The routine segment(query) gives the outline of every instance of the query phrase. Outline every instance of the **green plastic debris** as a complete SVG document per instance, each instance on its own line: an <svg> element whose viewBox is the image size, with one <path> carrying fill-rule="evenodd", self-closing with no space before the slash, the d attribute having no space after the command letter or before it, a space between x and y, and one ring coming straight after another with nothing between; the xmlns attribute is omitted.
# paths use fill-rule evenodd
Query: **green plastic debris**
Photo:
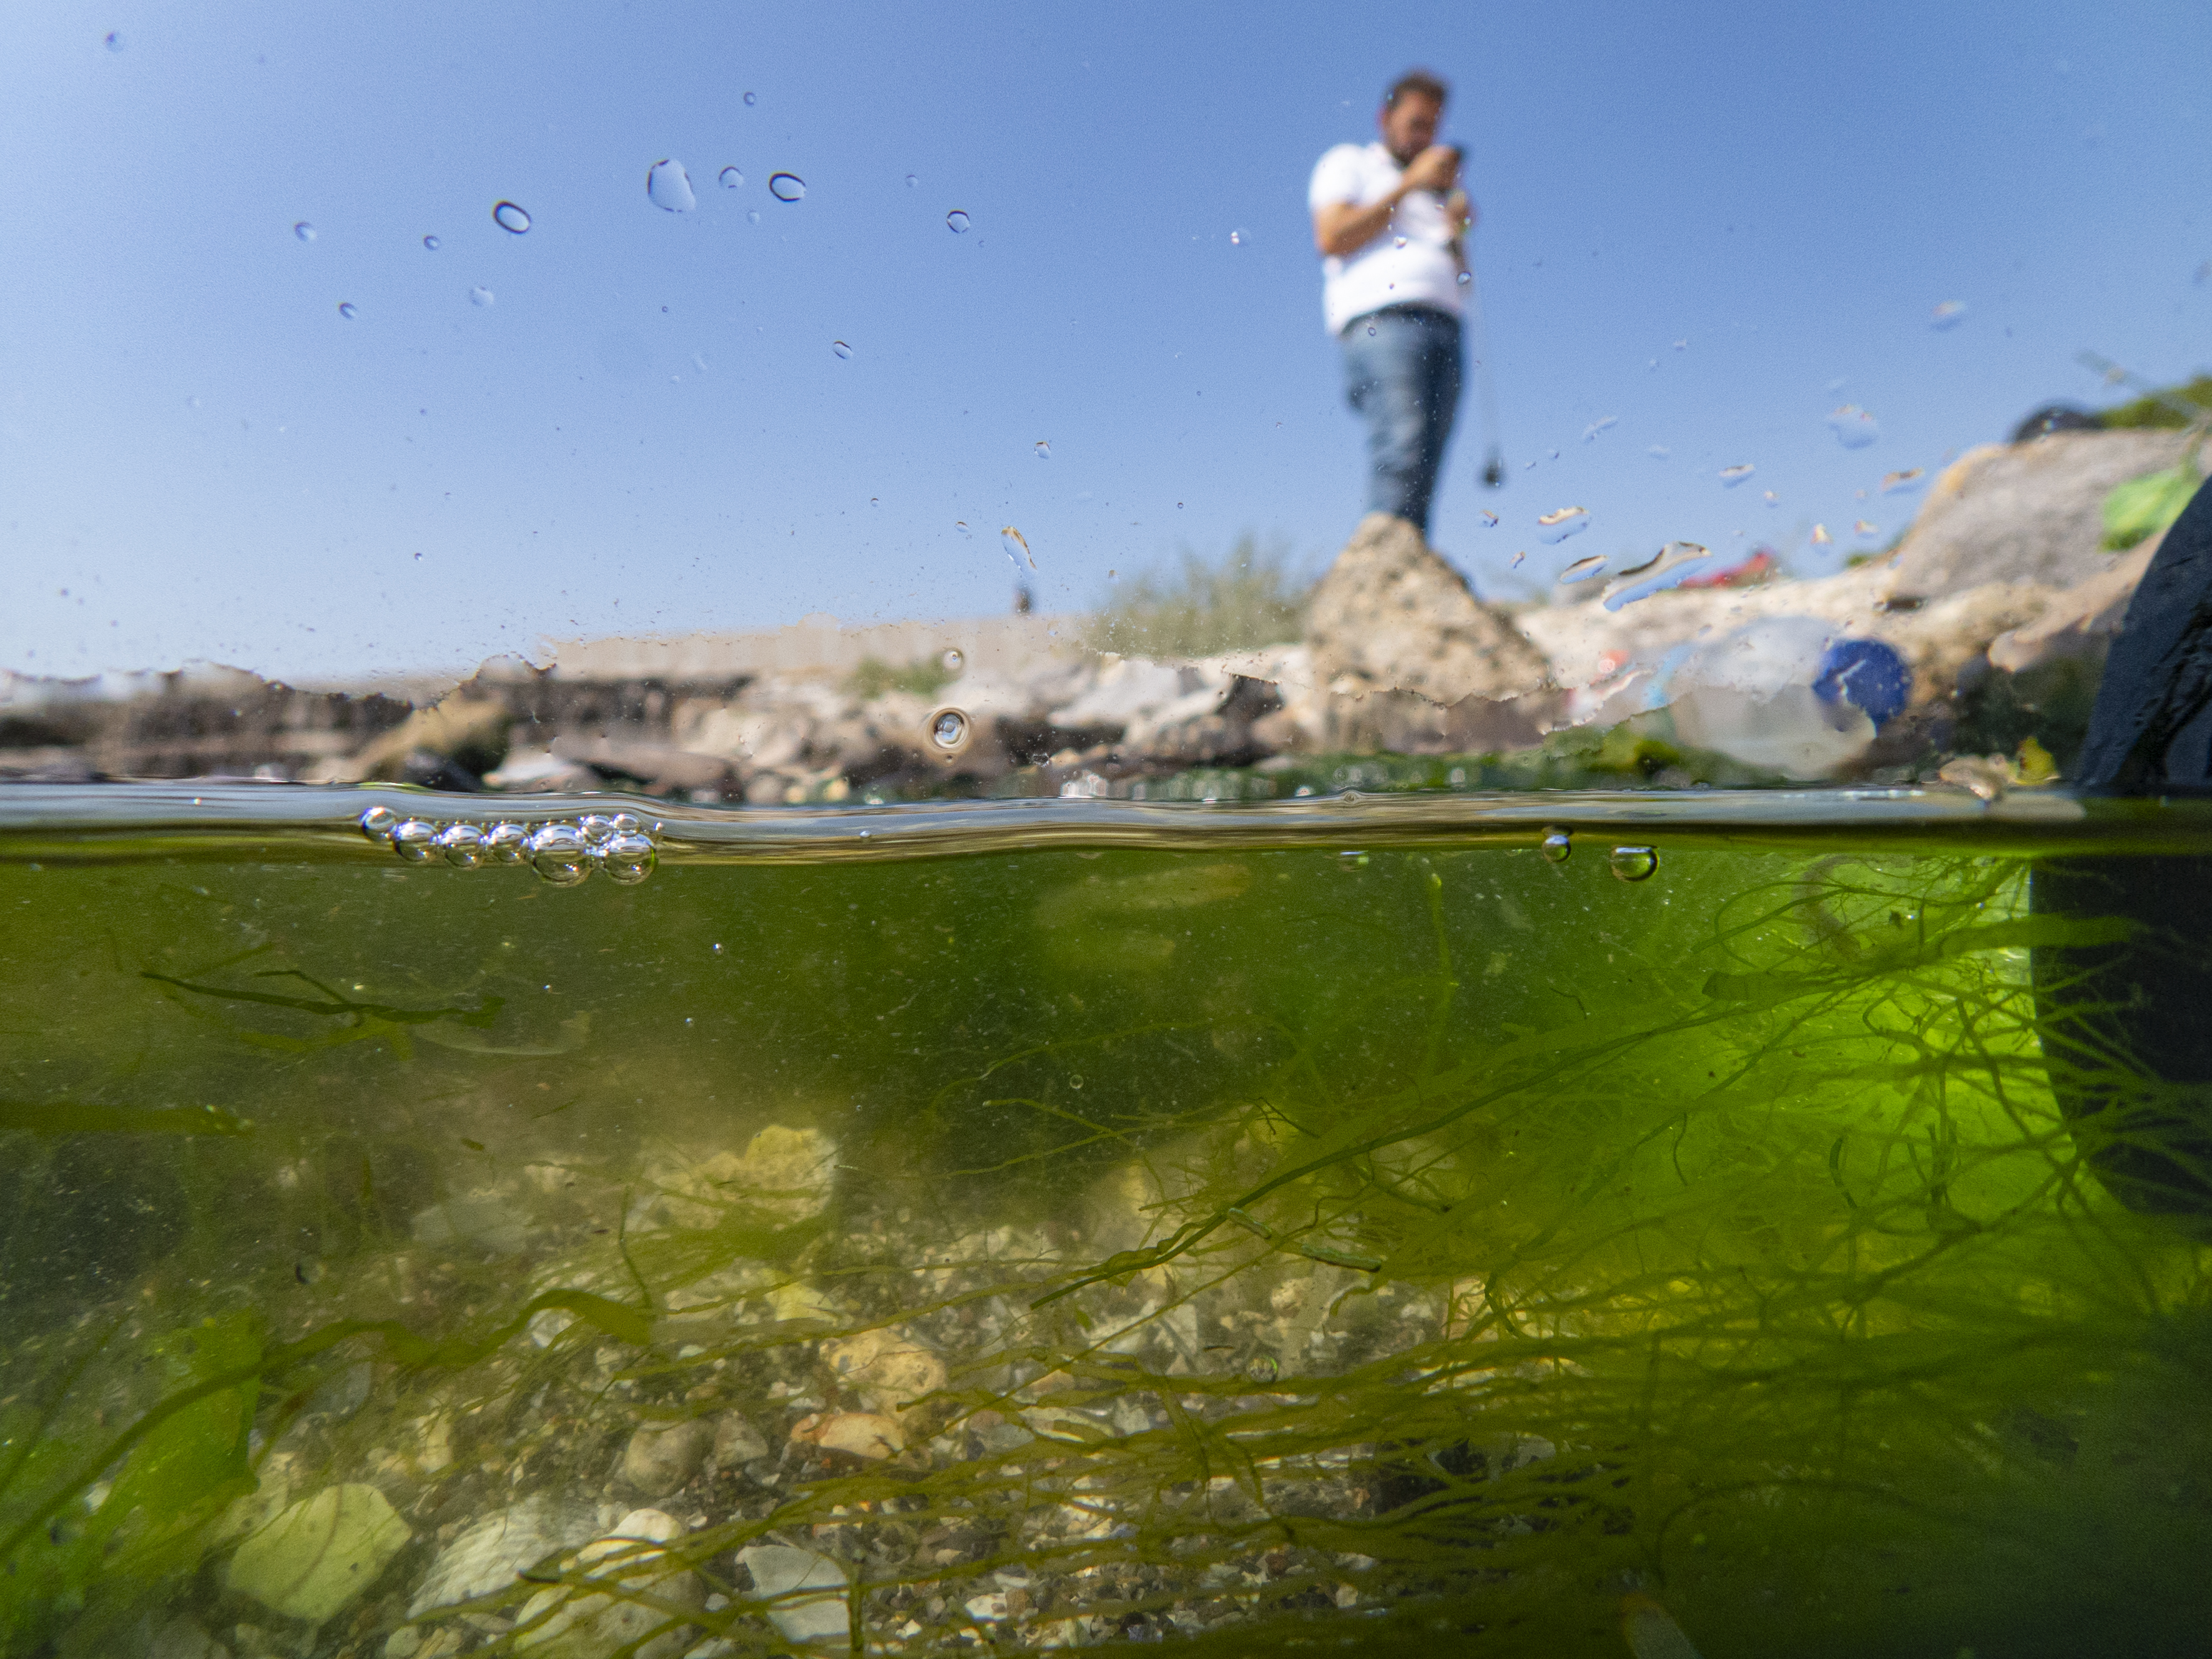
<svg viewBox="0 0 2212 1659"><path fill-rule="evenodd" d="M229 1587L283 1615L314 1624L325 1622L370 1587L412 1534L380 1492L367 1484L351 1483L328 1487L283 1510L241 1544L230 1566Z"/></svg>
<svg viewBox="0 0 2212 1659"><path fill-rule="evenodd" d="M2102 545L2110 550L2125 550L2167 528L2179 515L2198 488L2199 479L2193 466L2186 459L2172 468L2141 476L2120 484L2106 495L2102 508L2105 530Z"/></svg>

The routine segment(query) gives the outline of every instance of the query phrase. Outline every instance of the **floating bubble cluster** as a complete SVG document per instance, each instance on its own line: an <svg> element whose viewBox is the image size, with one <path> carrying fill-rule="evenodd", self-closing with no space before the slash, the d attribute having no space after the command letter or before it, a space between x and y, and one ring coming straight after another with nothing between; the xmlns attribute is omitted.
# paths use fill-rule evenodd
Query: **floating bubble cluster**
<svg viewBox="0 0 2212 1659"><path fill-rule="evenodd" d="M620 884L635 884L650 877L657 865L657 846L651 831L631 813L587 814L576 820L530 823L504 820L487 826L465 822L436 823L422 817L402 817L389 808L376 805L362 813L358 827L374 842L390 845L403 861L422 865L441 858L453 868L472 869L492 864L531 866L539 876L556 886L580 884L597 869Z"/></svg>

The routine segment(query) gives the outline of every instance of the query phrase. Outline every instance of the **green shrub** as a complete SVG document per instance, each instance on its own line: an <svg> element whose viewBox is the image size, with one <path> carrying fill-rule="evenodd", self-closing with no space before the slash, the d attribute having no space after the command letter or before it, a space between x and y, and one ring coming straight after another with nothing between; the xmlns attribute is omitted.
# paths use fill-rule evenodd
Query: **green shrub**
<svg viewBox="0 0 2212 1659"><path fill-rule="evenodd" d="M1301 637L1311 582L1298 570L1285 544L1262 544L1248 533L1218 559L1208 560L1188 547L1182 551L1177 568L1142 573L1109 598L1094 617L1089 642L1098 648L1146 656L1196 656L1294 641Z"/></svg>

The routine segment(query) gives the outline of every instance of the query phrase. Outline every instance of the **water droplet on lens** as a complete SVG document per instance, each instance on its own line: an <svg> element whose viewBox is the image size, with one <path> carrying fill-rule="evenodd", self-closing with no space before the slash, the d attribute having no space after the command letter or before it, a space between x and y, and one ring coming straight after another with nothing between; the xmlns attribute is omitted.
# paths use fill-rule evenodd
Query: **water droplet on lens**
<svg viewBox="0 0 2212 1659"><path fill-rule="evenodd" d="M311 223L303 221L296 223L293 228L296 238L303 242L313 242L317 238L317 232Z"/></svg>
<svg viewBox="0 0 2212 1659"><path fill-rule="evenodd" d="M1855 533L1863 538L1869 538L1879 534L1879 526L1870 521L1862 518L1856 521L1854 526Z"/></svg>
<svg viewBox="0 0 2212 1659"><path fill-rule="evenodd" d="M743 95L743 102L750 107L757 103L757 94L751 91L747 91Z"/></svg>
<svg viewBox="0 0 2212 1659"><path fill-rule="evenodd" d="M1401 234L1394 238L1394 245L1395 248L1402 249L1407 246L1408 239L1404 235Z"/></svg>
<svg viewBox="0 0 2212 1659"><path fill-rule="evenodd" d="M119 52L125 50L125 40L120 33L111 31L104 38L104 44L106 49L112 52Z"/></svg>
<svg viewBox="0 0 2212 1659"><path fill-rule="evenodd" d="M748 210L746 216L749 223L759 224L761 216L758 210Z"/></svg>
<svg viewBox="0 0 2212 1659"><path fill-rule="evenodd" d="M963 672L964 665L964 654L957 648L950 648L944 653L941 659L942 666L948 674L957 676Z"/></svg>
<svg viewBox="0 0 2212 1659"><path fill-rule="evenodd" d="M403 860L411 863L422 863L432 856L433 845L439 832L436 825L421 819L407 819L396 825L391 835L394 849Z"/></svg>
<svg viewBox="0 0 2212 1659"><path fill-rule="evenodd" d="M779 200L787 203L795 203L803 198L805 193L805 183L796 175L789 173L778 173L770 175L768 186L771 194Z"/></svg>
<svg viewBox="0 0 2212 1659"><path fill-rule="evenodd" d="M441 239L434 234L427 234L422 238L422 245L427 251L436 252L441 247Z"/></svg>
<svg viewBox="0 0 2212 1659"><path fill-rule="evenodd" d="M1253 1382L1262 1383L1272 1383L1277 1381L1280 1375L1279 1363L1273 1355L1261 1354L1254 1357L1246 1365L1246 1373Z"/></svg>
<svg viewBox="0 0 2212 1659"><path fill-rule="evenodd" d="M744 182L744 176L739 168L733 165L724 167L718 176L720 184L726 189L734 189L741 187Z"/></svg>
<svg viewBox="0 0 2212 1659"><path fill-rule="evenodd" d="M1527 556L1525 550L1515 552L1510 562L1510 568L1518 568L1524 561Z"/></svg>
<svg viewBox="0 0 2212 1659"><path fill-rule="evenodd" d="M1033 445L1034 452L1039 459L1049 459L1051 453L1048 441L1039 440Z"/></svg>
<svg viewBox="0 0 2212 1659"><path fill-rule="evenodd" d="M853 355L853 348L847 343L842 340L834 340L832 343L832 349L835 356L841 359L849 359Z"/></svg>
<svg viewBox="0 0 2212 1659"><path fill-rule="evenodd" d="M1732 488L1754 475L1755 466L1751 464L1739 464L1721 468L1717 475L1724 485Z"/></svg>
<svg viewBox="0 0 2212 1659"><path fill-rule="evenodd" d="M1555 544L1578 533L1588 526L1590 514L1582 507L1565 507L1540 516L1537 521L1542 540Z"/></svg>
<svg viewBox="0 0 2212 1659"><path fill-rule="evenodd" d="M1607 866L1615 878L1624 882L1641 882L1655 873L1658 863L1655 849L1648 846L1617 846L1610 852Z"/></svg>
<svg viewBox="0 0 2212 1659"><path fill-rule="evenodd" d="M390 809L380 805L369 808L361 815L358 823L362 832L374 842L389 842L399 821L398 815Z"/></svg>
<svg viewBox="0 0 2212 1659"><path fill-rule="evenodd" d="M530 836L525 851L539 876L556 885L572 885L585 880L590 872L592 860L582 833L572 825L556 823L544 825Z"/></svg>
<svg viewBox="0 0 2212 1659"><path fill-rule="evenodd" d="M657 862L657 852L652 839L640 833L628 831L615 834L607 840L599 852L602 866L610 878L621 884L636 884L652 875Z"/></svg>
<svg viewBox="0 0 2212 1659"><path fill-rule="evenodd" d="M484 861L483 833L474 824L455 823L448 826L438 836L435 845L444 854L447 864L459 868L475 868Z"/></svg>
<svg viewBox="0 0 2212 1659"><path fill-rule="evenodd" d="M1885 474L1880 486L1883 493L1892 493L1912 488L1923 478L1923 468L1913 468Z"/></svg>
<svg viewBox="0 0 2212 1659"><path fill-rule="evenodd" d="M917 187L919 182L918 176L913 173L905 174L904 182L908 188Z"/></svg>
<svg viewBox="0 0 2212 1659"><path fill-rule="evenodd" d="M1032 570L1038 568L1023 534L1013 526L1006 526L1001 530L1002 544L1011 559L1018 549Z"/></svg>
<svg viewBox="0 0 2212 1659"><path fill-rule="evenodd" d="M653 205L669 212L690 212L696 207L696 198L686 171L680 161L665 158L649 167L647 180L647 196Z"/></svg>
<svg viewBox="0 0 2212 1659"><path fill-rule="evenodd" d="M1471 285L1473 279L1471 271L1462 270L1457 274L1456 281L1459 286L1468 286Z"/></svg>
<svg viewBox="0 0 2212 1659"><path fill-rule="evenodd" d="M964 234L970 228L971 222L970 216L967 212L956 209L948 213L945 222L949 229L957 234Z"/></svg>
<svg viewBox="0 0 2212 1659"><path fill-rule="evenodd" d="M1597 574L1606 565L1606 556L1592 555L1573 562L1560 573L1558 580L1563 584L1571 584L1585 580Z"/></svg>
<svg viewBox="0 0 2212 1659"><path fill-rule="evenodd" d="M483 846L485 855L494 862L510 865L521 861L529 833L521 824L511 822L503 822L495 824L483 833Z"/></svg>
<svg viewBox="0 0 2212 1659"><path fill-rule="evenodd" d="M1245 234L1242 229L1231 231L1229 237L1230 243L1233 246L1241 246L1244 240Z"/></svg>
<svg viewBox="0 0 2212 1659"><path fill-rule="evenodd" d="M520 234L527 232L532 227L531 216L519 205L510 201L500 201L492 210L492 215L499 227L511 234Z"/></svg>
<svg viewBox="0 0 2212 1659"><path fill-rule="evenodd" d="M1571 835L1563 830L1553 829L1547 831L1540 843L1540 854L1549 862L1555 864L1564 863L1570 858L1572 850Z"/></svg>
<svg viewBox="0 0 2212 1659"><path fill-rule="evenodd" d="M1964 319L1968 308L1963 301L1949 300L1939 303L1934 308L1931 316L1931 325L1938 330L1949 330Z"/></svg>
<svg viewBox="0 0 2212 1659"><path fill-rule="evenodd" d="M1809 538L1812 544L1817 545L1831 544L1832 538L1823 524L1816 523L1812 531Z"/></svg>
<svg viewBox="0 0 2212 1659"><path fill-rule="evenodd" d="M495 303L495 296L492 290L482 286L471 288L470 296L472 305L480 308L489 308Z"/></svg>
<svg viewBox="0 0 2212 1659"><path fill-rule="evenodd" d="M1485 528L1496 527L1500 521L1498 514L1486 509L1480 513L1480 521Z"/></svg>
<svg viewBox="0 0 2212 1659"><path fill-rule="evenodd" d="M969 526L965 521L956 521L954 527L957 532L966 536L972 533Z"/></svg>
<svg viewBox="0 0 2212 1659"><path fill-rule="evenodd" d="M1840 441L1847 448L1864 447L1874 442L1879 435L1878 423L1871 414L1856 405L1844 405L1832 413L1826 419Z"/></svg>
<svg viewBox="0 0 2212 1659"><path fill-rule="evenodd" d="M966 745L970 730L969 718L959 708L945 708L932 715L928 728L929 740L937 750L946 755L957 754Z"/></svg>
<svg viewBox="0 0 2212 1659"><path fill-rule="evenodd" d="M343 319L352 321L357 315L357 308L352 302L340 302L337 307L338 312Z"/></svg>

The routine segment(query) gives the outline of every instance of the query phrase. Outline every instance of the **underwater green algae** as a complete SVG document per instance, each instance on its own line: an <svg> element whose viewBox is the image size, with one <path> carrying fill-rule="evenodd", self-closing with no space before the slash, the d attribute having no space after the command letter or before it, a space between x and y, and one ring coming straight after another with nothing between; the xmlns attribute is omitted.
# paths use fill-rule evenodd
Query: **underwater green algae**
<svg viewBox="0 0 2212 1659"><path fill-rule="evenodd" d="M2077 1147L2052 1091L2083 1052L2036 998L2029 953L2111 943L2127 923L2030 911L2017 858L1670 851L1650 880L1620 882L1587 836L1564 864L1527 847L1205 854L1052 851L787 868L669 866L638 890L295 861L0 866L17 947L5 960L0 1305L16 1339L0 1364L0 1619L11 1652L372 1655L972 1651L1165 1638L1210 1651L1626 1653L1637 1607L1658 1606L1704 1654L2193 1651L2206 1617L2208 1255L2186 1228L2116 1203ZM318 1548L370 1579L275 1607L249 1567L317 1524Z"/></svg>

